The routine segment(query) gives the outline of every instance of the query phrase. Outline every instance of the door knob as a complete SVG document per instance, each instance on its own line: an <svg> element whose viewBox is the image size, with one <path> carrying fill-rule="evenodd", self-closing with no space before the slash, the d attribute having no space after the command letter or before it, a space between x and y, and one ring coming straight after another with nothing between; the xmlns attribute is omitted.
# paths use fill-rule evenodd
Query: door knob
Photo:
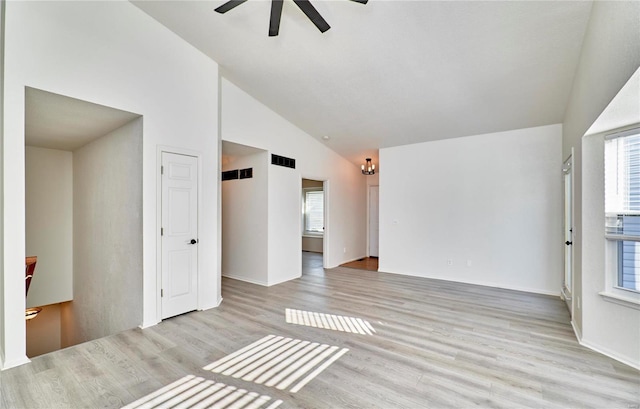
<svg viewBox="0 0 640 409"><path fill-rule="evenodd" d="M191 239L190 241L190 245L191 243L192 245L198 243L198 240L194 239Z"/></svg>
<svg viewBox="0 0 640 409"><path fill-rule="evenodd" d="M565 244L568 245L572 245L572 241L566 241Z"/></svg>

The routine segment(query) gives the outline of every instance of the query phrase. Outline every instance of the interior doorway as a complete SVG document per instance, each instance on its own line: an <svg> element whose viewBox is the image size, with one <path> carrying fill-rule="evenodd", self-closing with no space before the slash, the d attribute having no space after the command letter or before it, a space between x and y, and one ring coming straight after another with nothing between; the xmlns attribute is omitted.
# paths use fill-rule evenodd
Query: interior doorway
<svg viewBox="0 0 640 409"><path fill-rule="evenodd" d="M313 272L323 271L324 262L326 222L326 207L325 182L321 180L302 178L301 203L301 229L302 269L303 274Z"/></svg>
<svg viewBox="0 0 640 409"><path fill-rule="evenodd" d="M36 256L37 261L26 297L26 308L39 309L39 314L26 322L26 353L29 358L138 326L142 321L142 130L143 120L140 115L65 96L27 87L25 93L25 256Z"/></svg>

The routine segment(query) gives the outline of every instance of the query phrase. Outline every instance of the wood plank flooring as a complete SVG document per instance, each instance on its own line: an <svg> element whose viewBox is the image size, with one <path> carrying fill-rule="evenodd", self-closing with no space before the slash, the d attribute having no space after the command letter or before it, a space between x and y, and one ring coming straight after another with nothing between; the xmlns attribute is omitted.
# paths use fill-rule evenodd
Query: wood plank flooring
<svg viewBox="0 0 640 409"><path fill-rule="evenodd" d="M365 270L372 271L378 271L378 257L367 257L362 259L350 262L340 265L340 267L352 268Z"/></svg>
<svg viewBox="0 0 640 409"><path fill-rule="evenodd" d="M305 274L299 279L268 288L223 278L223 302L219 308L175 317L148 329L135 329L34 358L32 363L0 373L0 404L5 408L120 408L190 375L271 398L270 402L282 401L280 408L464 408L471 407L514 408L638 408L640 404L640 372L580 346L575 339L565 306L556 298L519 292L344 268L322 270L321 255L305 253L303 261ZM210 371L203 368L269 335L327 344L348 350L295 393ZM371 335L292 324L285 322L285 309L358 318L369 323L375 331ZM249 407L236 400L236 408Z"/></svg>

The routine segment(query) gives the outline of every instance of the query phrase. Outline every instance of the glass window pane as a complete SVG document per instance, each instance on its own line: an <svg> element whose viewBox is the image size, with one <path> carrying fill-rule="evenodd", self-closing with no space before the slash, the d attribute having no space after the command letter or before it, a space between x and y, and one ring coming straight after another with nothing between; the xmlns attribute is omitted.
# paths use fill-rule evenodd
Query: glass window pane
<svg viewBox="0 0 640 409"><path fill-rule="evenodd" d="M640 134L621 137L605 141L605 212L610 213L627 214L640 213Z"/></svg>
<svg viewBox="0 0 640 409"><path fill-rule="evenodd" d="M321 233L324 229L324 204L323 191L309 191L305 193L305 230L309 232L314 232Z"/></svg>

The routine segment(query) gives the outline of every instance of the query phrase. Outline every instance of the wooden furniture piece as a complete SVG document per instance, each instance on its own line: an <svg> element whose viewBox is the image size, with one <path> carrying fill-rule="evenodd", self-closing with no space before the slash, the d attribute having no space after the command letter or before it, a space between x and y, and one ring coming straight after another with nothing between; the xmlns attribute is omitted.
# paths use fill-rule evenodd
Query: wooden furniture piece
<svg viewBox="0 0 640 409"><path fill-rule="evenodd" d="M28 294L29 287L30 287L31 280L34 274L37 261L37 257L35 256L31 256L25 258L26 264L25 275L26 283L25 288L26 286L26 291L25 295Z"/></svg>
<svg viewBox="0 0 640 409"><path fill-rule="evenodd" d="M37 256L31 256L25 258L25 298L28 293L30 285L32 279L34 274L37 261ZM42 311L43 308L35 307L33 308L27 308L25 311L25 319L30 320L36 317L38 313Z"/></svg>

